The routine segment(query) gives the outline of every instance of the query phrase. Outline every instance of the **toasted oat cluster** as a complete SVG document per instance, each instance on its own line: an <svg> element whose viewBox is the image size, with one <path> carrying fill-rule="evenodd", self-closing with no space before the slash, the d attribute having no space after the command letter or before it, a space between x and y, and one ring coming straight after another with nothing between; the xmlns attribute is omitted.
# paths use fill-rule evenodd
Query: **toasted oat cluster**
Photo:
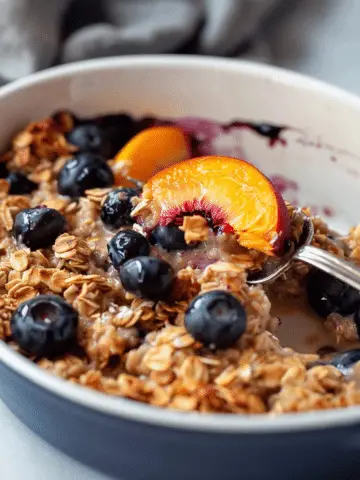
<svg viewBox="0 0 360 480"><path fill-rule="evenodd" d="M113 143L103 118L82 123L66 111L52 117L29 125L15 136L9 150L0 159L0 338L44 369L67 380L109 394L183 411L259 414L292 412L343 407L360 403L360 393L351 375L352 367L360 358L360 351L354 350L329 358L313 354L300 354L280 344L276 336L280 320L271 311L272 299L305 297L337 341L358 342L360 294L299 262L295 262L289 271L268 287L247 285L248 271L259 269L268 258L267 253L239 246L230 225L222 226L198 209L167 223L148 230L131 214L141 203L141 185L128 183L127 171L117 169ZM315 233L313 245L360 264L360 227L352 229L347 238L337 238L320 218L313 218ZM136 122L129 128L129 117L121 116L117 136L127 143L139 128ZM287 205L293 240L300 234L299 227L293 220L294 207Z"/></svg>

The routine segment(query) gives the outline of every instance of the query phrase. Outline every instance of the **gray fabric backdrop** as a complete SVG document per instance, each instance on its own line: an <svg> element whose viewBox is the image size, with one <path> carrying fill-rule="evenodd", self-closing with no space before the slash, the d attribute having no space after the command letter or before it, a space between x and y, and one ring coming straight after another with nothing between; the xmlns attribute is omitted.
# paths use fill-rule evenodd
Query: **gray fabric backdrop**
<svg viewBox="0 0 360 480"><path fill-rule="evenodd" d="M288 0L0 0L0 76L2 83L12 80L57 63L71 62L77 60L115 55L144 53L189 52L214 55L249 56L264 60L270 59L271 52L261 36L262 26L270 19L273 12L281 3Z"/></svg>
<svg viewBox="0 0 360 480"><path fill-rule="evenodd" d="M173 52L242 57L268 62L302 71L334 82L357 91L360 65L351 59L359 57L360 44L358 40L358 0L21 0L0 0L0 84L4 83L55 64L112 55Z"/></svg>

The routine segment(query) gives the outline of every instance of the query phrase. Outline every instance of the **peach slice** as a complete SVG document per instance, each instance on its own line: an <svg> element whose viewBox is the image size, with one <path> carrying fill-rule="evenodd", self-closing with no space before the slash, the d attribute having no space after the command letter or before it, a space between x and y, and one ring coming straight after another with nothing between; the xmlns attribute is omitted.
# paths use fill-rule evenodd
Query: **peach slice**
<svg viewBox="0 0 360 480"><path fill-rule="evenodd" d="M157 172L168 166L191 157L191 150L189 138L185 134L180 128L172 126L160 126L146 129L142 131L135 136L119 151L115 157L114 167L115 173L115 183L118 185L133 186L125 177L130 177L142 181L146 181Z"/></svg>
<svg viewBox="0 0 360 480"><path fill-rule="evenodd" d="M163 170L151 178L143 188L142 200L134 211L134 215L139 215L139 220L148 231L158 225L179 224L183 215L200 214L207 218L210 226L218 230L236 234L239 244L250 249L255 249L273 255L281 250L290 233L290 220L284 200L267 177L251 164L237 158L214 156L207 156L184 161Z"/></svg>

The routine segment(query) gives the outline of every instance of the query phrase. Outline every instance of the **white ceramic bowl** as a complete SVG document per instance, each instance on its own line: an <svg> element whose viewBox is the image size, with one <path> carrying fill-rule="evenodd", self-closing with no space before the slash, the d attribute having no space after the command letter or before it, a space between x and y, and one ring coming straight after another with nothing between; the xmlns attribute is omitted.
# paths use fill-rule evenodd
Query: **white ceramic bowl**
<svg viewBox="0 0 360 480"><path fill-rule="evenodd" d="M345 230L360 220L360 191L359 187L360 169L360 99L321 82L275 68L238 61L180 56L146 56L98 60L69 65L42 72L0 89L0 147L5 147L12 134L29 122L48 115L59 109L70 109L82 117L124 111L137 115L153 115L161 117L199 117L225 123L237 119L287 127L281 134L287 145L277 143L271 148L266 138L246 129L233 132L214 143L214 148L227 153L237 152L276 180L286 198L315 207L336 229ZM245 478L271 478L279 473L280 462L282 472L293 472L294 476L281 478L299 478L307 472L307 478L318 478L337 468L348 469L354 452L360 447L359 434L360 408L285 416L281 417L183 414L154 408L122 399L108 397L70 384L47 374L0 342L0 394L9 407L32 428L53 443L78 458L114 474L124 474L125 478L185 479L219 478L227 467L227 479L238 478L240 469ZM331 454L323 458L324 444ZM304 463L295 463L299 454ZM341 463L333 462L341 453ZM308 468L314 468L309 477ZM291 451L296 445L297 453Z"/></svg>

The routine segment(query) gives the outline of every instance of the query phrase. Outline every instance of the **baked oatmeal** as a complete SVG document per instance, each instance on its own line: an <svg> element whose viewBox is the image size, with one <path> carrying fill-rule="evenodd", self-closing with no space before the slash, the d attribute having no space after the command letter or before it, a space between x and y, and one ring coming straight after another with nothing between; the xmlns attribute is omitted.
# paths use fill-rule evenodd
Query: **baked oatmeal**
<svg viewBox="0 0 360 480"><path fill-rule="evenodd" d="M268 179L248 163L233 158L209 156L181 162L198 155L198 142L180 128L166 121L156 126L151 118L136 121L123 114L81 121L69 112L58 112L49 118L30 124L13 138L10 149L0 157L0 339L44 369L69 381L109 394L183 411L271 414L348 406L360 403L360 392L353 377L359 362L360 293L329 276L296 260L288 272L270 285L249 286L246 278L298 241L301 230L292 205L286 204ZM282 345L277 337L280 319L273 314L272 303L294 301L299 298L305 301L332 334L335 343L353 342L354 348L334 355L331 349L305 354ZM345 239L333 233L319 217L311 217L315 230L313 245L360 264L360 227L353 228Z"/></svg>

